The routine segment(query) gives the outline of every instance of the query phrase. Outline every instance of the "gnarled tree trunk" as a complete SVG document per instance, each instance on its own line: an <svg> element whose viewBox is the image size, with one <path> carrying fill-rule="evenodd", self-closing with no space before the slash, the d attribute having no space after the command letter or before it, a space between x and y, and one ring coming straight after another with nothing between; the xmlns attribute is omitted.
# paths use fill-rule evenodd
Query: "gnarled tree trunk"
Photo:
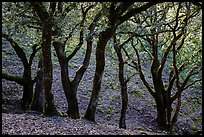
<svg viewBox="0 0 204 137"><path fill-rule="evenodd" d="M45 96L45 101L44 105L43 114L48 115L56 114L57 112L56 108L53 101L53 95L51 91L52 85L52 78L53 78L52 73L52 69L51 50L52 32L52 23L51 18L44 5L40 2L33 2L31 4L42 22L42 42L41 46L42 50L42 65L43 77L42 86L43 92Z"/></svg>
<svg viewBox="0 0 204 137"><path fill-rule="evenodd" d="M79 118L78 101L77 103L76 91L73 91L73 87L69 78L68 67L68 61L67 61L65 52L64 48L65 48L63 44L60 42L56 41L52 43L54 44L53 45L57 54L57 55L59 62L61 70L61 76L63 89L68 103L68 107L67 112L68 116L75 119Z"/></svg>
<svg viewBox="0 0 204 137"><path fill-rule="evenodd" d="M105 48L108 41L112 36L114 31L115 31L115 28L107 28L105 31L101 32L101 34L99 38L99 40L97 44L96 53L96 66L95 73L94 77L93 86L91 97L88 107L85 113L84 118L89 120L91 121L95 121L95 116L96 108L98 100L100 90L101 86L103 71L104 73L105 59Z"/></svg>

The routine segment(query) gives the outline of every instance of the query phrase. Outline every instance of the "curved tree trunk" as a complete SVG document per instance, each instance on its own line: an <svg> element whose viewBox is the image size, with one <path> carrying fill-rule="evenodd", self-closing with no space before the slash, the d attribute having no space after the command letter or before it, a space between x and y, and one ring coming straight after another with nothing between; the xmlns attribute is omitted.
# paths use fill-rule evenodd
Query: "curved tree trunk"
<svg viewBox="0 0 204 137"><path fill-rule="evenodd" d="M59 62L61 70L61 74L62 84L66 99L67 99L68 107L67 112L68 116L74 119L78 119L80 117L78 107L78 103L76 95L76 91L73 90L73 86L69 78L68 67L68 61L66 59L66 55L64 50L64 46L61 42L57 41L53 42L53 43Z"/></svg>
<svg viewBox="0 0 204 137"><path fill-rule="evenodd" d="M99 95L100 90L101 86L102 77L104 69L105 63L105 48L109 39L111 38L117 27L117 26L121 24L133 16L143 11L156 4L158 3L152 3L150 2L144 5L133 9L128 11L128 8L134 3L132 2L128 3L121 3L120 6L116 7L115 3L111 3L109 10L109 17L108 15L109 23L108 25L109 27L100 33L98 43L97 41L96 54L96 67L94 77L92 92L91 98L87 109L85 113L84 118L85 118L91 121L95 121L95 113Z"/></svg>
<svg viewBox="0 0 204 137"><path fill-rule="evenodd" d="M3 33L2 36L3 37L10 42L10 43L20 60L22 61L24 69L23 76L23 77L14 76L7 74L3 73L2 76L2 78L12 81L14 81L23 86L23 96L21 100L21 105L24 110L27 110L29 107L31 103L33 94L33 83L31 75L31 70L32 60L34 57L36 52L37 52L36 48L37 44L33 46L33 51L30 58L30 62L27 61L26 55L23 49L23 48L20 47L19 44L8 35Z"/></svg>
<svg viewBox="0 0 204 137"><path fill-rule="evenodd" d="M116 37L114 37L114 48L117 54L118 59L119 63L119 78L121 89L122 105L121 114L119 122L119 128L123 128L126 129L126 122L125 124L126 113L128 102L127 84L127 82L124 77L124 63L121 50L122 47L119 45L117 45L116 41Z"/></svg>
<svg viewBox="0 0 204 137"><path fill-rule="evenodd" d="M127 107L128 103L128 99L127 86L127 82L125 81L124 74L124 64L121 53L121 49L119 52L120 52L118 56L119 62L119 79L121 87L122 104L121 114L119 124L119 128L123 128L126 129L126 127L125 120Z"/></svg>
<svg viewBox="0 0 204 137"><path fill-rule="evenodd" d="M86 53L83 64L78 70L72 82L69 78L68 67L68 61L65 54L64 49L64 47L61 42L56 42L58 41L53 42L53 45L57 54L61 70L61 76L63 88L68 104L68 108L67 112L68 116L69 116L74 119L78 119L80 116L78 107L77 94L77 90L80 82L89 64L91 54L92 50L92 35L91 37L87 39L87 48Z"/></svg>
<svg viewBox="0 0 204 137"><path fill-rule="evenodd" d="M115 31L115 28L107 28L105 31L101 32L101 34L99 40L97 44L96 53L96 66L95 73L94 77L93 86L91 97L88 107L85 113L84 118L89 120L91 121L95 121L95 117L96 107L98 102L99 94L101 86L103 71L104 73L105 59L105 48L108 41L112 36L114 31Z"/></svg>

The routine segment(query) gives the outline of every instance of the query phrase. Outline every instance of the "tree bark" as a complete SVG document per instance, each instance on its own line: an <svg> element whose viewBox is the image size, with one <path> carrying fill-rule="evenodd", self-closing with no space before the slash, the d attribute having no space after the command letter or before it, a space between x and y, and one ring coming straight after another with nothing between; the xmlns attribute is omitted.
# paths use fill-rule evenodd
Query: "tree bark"
<svg viewBox="0 0 204 137"><path fill-rule="evenodd" d="M21 101L22 101L21 103L22 109L27 110L29 107L31 103L33 95L33 85L34 83L31 76L31 70L32 60L34 57L37 50L36 51L37 44L34 45L34 50L31 55L29 63L26 57L26 55L23 49L23 48L20 47L17 42L10 37L9 36L9 35L3 33L2 36L10 42L10 43L17 55L20 59L23 64L24 69L23 76L22 78L9 75L10 74L3 74L2 77L8 80L13 81L14 81L19 84L23 86L23 95Z"/></svg>
<svg viewBox="0 0 204 137"><path fill-rule="evenodd" d="M38 111L42 113L43 113L43 103L44 95L42 89L43 72L42 69L42 58L40 58L39 62L39 66L37 66L41 69L37 72L36 81L35 90L32 101L30 108L32 110Z"/></svg>
<svg viewBox="0 0 204 137"><path fill-rule="evenodd" d="M167 126L167 122L165 108L164 103L161 96L162 95L156 94L155 99L157 111L157 116L156 120L159 127L161 127L161 129L165 129Z"/></svg>
<svg viewBox="0 0 204 137"><path fill-rule="evenodd" d="M42 42L41 46L42 50L42 63L43 79L42 84L43 93L45 96L45 101L43 110L43 114L45 115L49 115L56 114L57 112L56 108L53 101L53 95L51 91L52 85L52 69L51 50L52 32L52 25L51 18L49 14L46 10L46 7L40 2L33 2L31 4L42 22Z"/></svg>
<svg viewBox="0 0 204 137"><path fill-rule="evenodd" d="M24 79L23 90L22 104L22 108L26 110L27 109L30 107L32 101L33 95L33 83L31 75L31 67L29 66L27 66L24 71L23 78Z"/></svg>
<svg viewBox="0 0 204 137"><path fill-rule="evenodd" d="M111 38L117 27L117 26L121 24L133 16L147 9L153 5L155 5L158 3L151 3L151 2L139 7L131 9L133 10L128 10L128 8L134 3L122 3L116 8L115 9L116 5L113 3L112 3L109 9L109 17L108 15L109 23L108 25L109 27L100 33L99 39L97 43L96 52L96 67L94 77L92 92L91 98L87 109L85 114L84 117L85 118L91 121L95 121L95 113L99 95L100 90L101 86L102 77L104 69L105 63L105 48L109 39Z"/></svg>
<svg viewBox="0 0 204 137"><path fill-rule="evenodd" d="M43 92L45 95L45 104L44 112L43 113L47 115L54 114L56 113L56 109L53 100L53 94L51 93L52 81L52 68L51 51L51 44L52 28L52 24L51 26L50 22L46 22L49 23L43 26L42 35L42 41L43 39L42 46L42 61L43 79L43 84L42 89L43 87Z"/></svg>
<svg viewBox="0 0 204 137"><path fill-rule="evenodd" d="M128 102L127 84L127 80L124 77L124 61L122 55L121 49L123 45L118 45L116 41L116 36L114 36L114 48L117 54L118 59L119 63L119 74L118 72L119 78L121 89L122 105L120 120L119 121L119 128L123 128L126 129L126 122L125 124L126 113Z"/></svg>
<svg viewBox="0 0 204 137"><path fill-rule="evenodd" d="M59 62L61 70L61 76L63 89L68 103L68 107L67 112L68 116L74 119L80 118L79 117L78 103L76 95L76 91L72 90L74 89L69 78L68 67L68 62L66 58L65 50L64 49L64 45L60 42L56 41L52 43L55 49Z"/></svg>
<svg viewBox="0 0 204 137"><path fill-rule="evenodd" d="M95 73L94 77L93 86L91 97L88 107L85 113L84 118L89 120L91 121L95 121L95 116L96 108L98 100L100 90L101 86L102 78L103 73L105 64L105 48L108 41L112 36L116 28L117 27L110 27L105 30L106 31L101 32L101 34L99 38L99 40L97 44L96 53L96 66Z"/></svg>
<svg viewBox="0 0 204 137"><path fill-rule="evenodd" d="M94 33L94 28L95 30L96 23L99 19L101 15L101 12L98 13L95 17L93 21L89 26L89 31L88 35L86 39L87 43L87 47L86 52L83 63L77 71L75 76L73 80L71 82L69 78L68 67L68 63L71 58L74 57L77 52L81 47L83 43L84 32L83 31L84 22L86 18L86 13L87 15L88 10L92 8L92 6L89 6L83 13L83 19L82 19L80 27L81 27L79 43L73 52L67 57L66 56L64 47L65 47L64 43L66 42L62 43L58 41L53 42L54 47L57 54L58 59L60 64L61 70L61 74L63 87L68 104L68 108L67 113L69 117L76 119L80 117L78 106L77 96L77 92L79 84L89 64L92 51L92 41Z"/></svg>

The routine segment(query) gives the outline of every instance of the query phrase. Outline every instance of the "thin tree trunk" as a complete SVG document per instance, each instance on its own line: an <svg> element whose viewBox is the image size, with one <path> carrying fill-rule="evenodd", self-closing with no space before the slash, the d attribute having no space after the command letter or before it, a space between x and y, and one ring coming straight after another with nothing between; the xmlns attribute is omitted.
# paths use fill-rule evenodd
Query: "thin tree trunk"
<svg viewBox="0 0 204 137"><path fill-rule="evenodd" d="M121 87L122 104L121 115L119 124L119 128L123 128L126 129L126 127L125 120L127 107L128 103L128 99L127 86L127 82L125 81L124 74L124 63L122 58L121 51L120 52L120 57L118 57L119 59L119 79Z"/></svg>
<svg viewBox="0 0 204 137"><path fill-rule="evenodd" d="M126 113L128 102L127 84L127 82L124 77L124 63L122 55L121 50L122 47L119 45L117 45L116 41L116 37L114 37L114 48L117 54L118 59L119 63L119 79L121 87L122 104L121 114L119 122L119 128L123 128L126 129L126 122L125 124Z"/></svg>
<svg viewBox="0 0 204 137"><path fill-rule="evenodd" d="M127 89L127 85L128 84L124 83L126 85L123 85L121 89L122 103L121 116L120 117L119 128L123 128L126 129L126 121L125 123L126 114L128 103L128 98Z"/></svg>

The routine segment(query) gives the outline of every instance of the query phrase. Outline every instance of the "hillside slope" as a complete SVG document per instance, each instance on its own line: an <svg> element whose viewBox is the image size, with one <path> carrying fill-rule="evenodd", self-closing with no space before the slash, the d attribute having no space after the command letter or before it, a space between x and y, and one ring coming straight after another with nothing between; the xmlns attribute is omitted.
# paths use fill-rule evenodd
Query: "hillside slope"
<svg viewBox="0 0 204 137"><path fill-rule="evenodd" d="M87 120L83 119L78 119L76 120L65 117L54 116L50 117L44 117L38 114L33 113L31 112L32 113L14 114L10 114L2 113L2 134L5 135L7 134L12 135L156 135L156 133L147 132L143 131L134 131L122 129L109 125L91 122Z"/></svg>

